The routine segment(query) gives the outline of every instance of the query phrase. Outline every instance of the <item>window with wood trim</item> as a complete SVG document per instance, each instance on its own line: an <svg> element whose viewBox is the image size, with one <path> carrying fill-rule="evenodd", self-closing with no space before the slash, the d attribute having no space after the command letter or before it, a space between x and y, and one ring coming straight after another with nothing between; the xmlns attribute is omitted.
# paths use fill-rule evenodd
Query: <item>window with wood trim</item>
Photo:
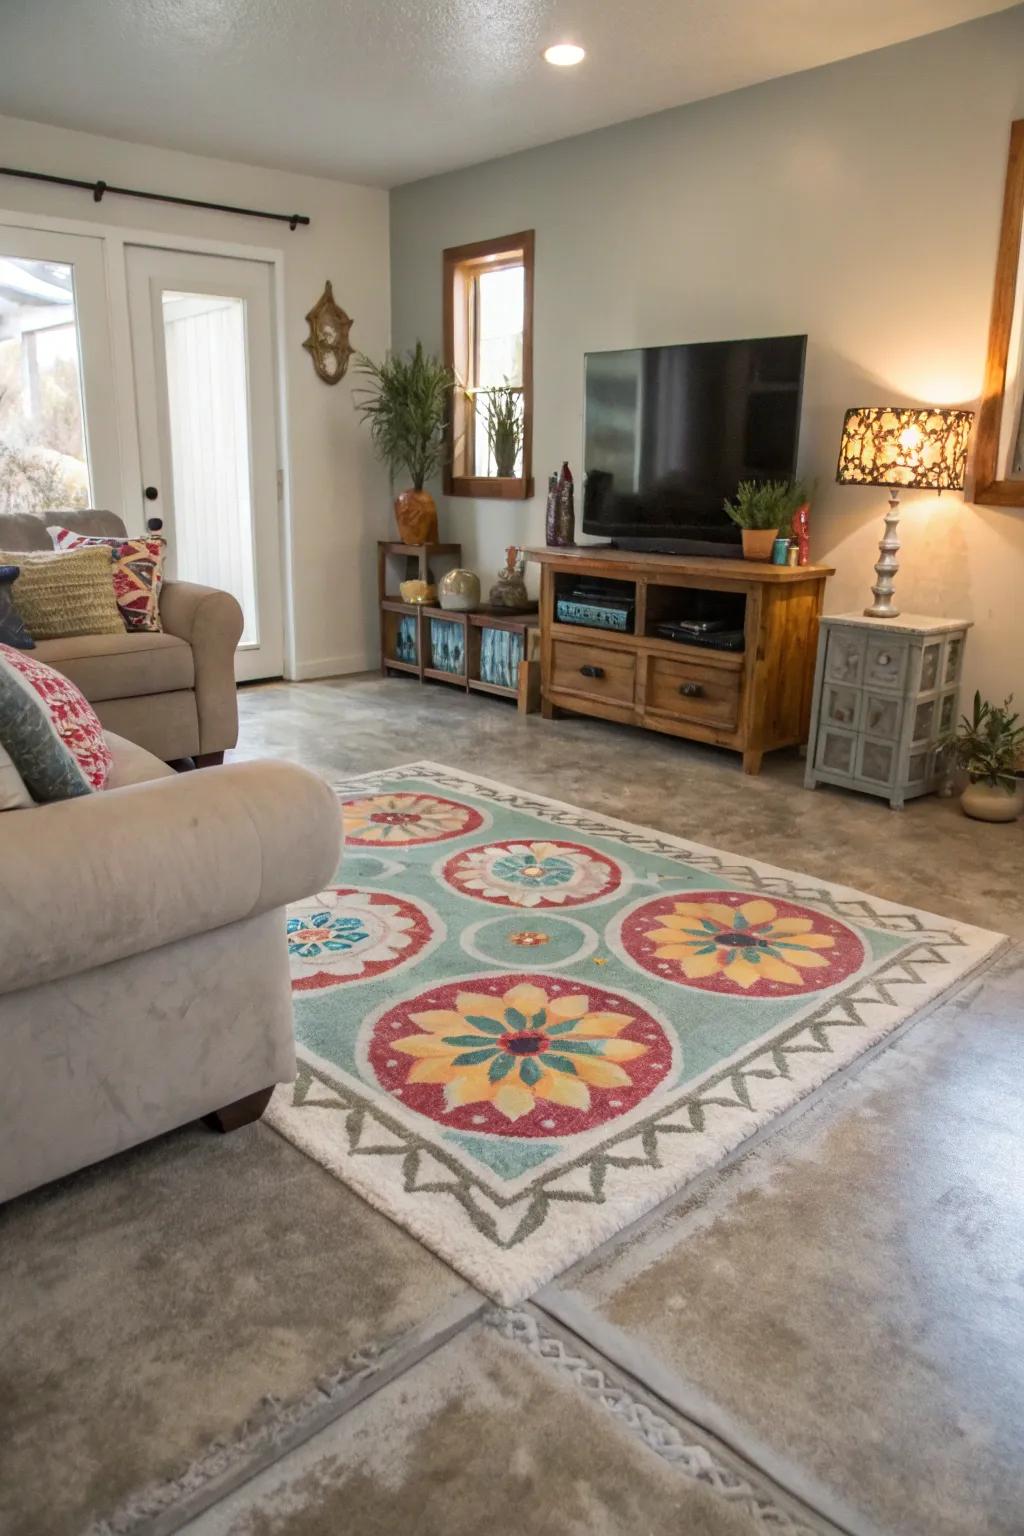
<svg viewBox="0 0 1024 1536"><path fill-rule="evenodd" d="M446 493L483 498L524 499L532 496L532 335L534 231L525 232L445 250L443 263L445 359L457 378L452 403L452 459L445 476Z"/></svg>

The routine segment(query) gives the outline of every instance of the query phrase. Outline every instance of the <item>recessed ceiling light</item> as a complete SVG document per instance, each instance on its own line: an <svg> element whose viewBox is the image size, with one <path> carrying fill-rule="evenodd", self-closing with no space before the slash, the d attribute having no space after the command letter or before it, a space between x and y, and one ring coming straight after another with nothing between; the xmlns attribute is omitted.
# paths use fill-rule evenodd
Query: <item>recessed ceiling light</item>
<svg viewBox="0 0 1024 1536"><path fill-rule="evenodd" d="M569 67L579 63L585 58L585 50L576 44L568 43L560 43L548 47L544 51L543 57L550 64L561 67Z"/></svg>

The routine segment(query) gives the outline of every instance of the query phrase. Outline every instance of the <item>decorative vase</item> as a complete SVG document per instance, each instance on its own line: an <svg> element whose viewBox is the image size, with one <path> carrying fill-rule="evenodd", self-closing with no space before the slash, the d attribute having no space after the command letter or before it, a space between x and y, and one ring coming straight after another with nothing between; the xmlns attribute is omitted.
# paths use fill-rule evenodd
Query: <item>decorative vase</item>
<svg viewBox="0 0 1024 1536"><path fill-rule="evenodd" d="M1010 822L1018 817L1022 808L1020 787L1016 785L1012 791L1000 785L993 785L985 781L968 783L960 798L961 806L966 815L975 819L991 822Z"/></svg>
<svg viewBox="0 0 1024 1536"><path fill-rule="evenodd" d="M479 607L481 600L481 584L478 576L472 570L457 568L447 572L441 579L438 585L439 600L441 608L449 611L468 612Z"/></svg>
<svg viewBox="0 0 1024 1536"><path fill-rule="evenodd" d="M431 494L423 490L407 489L396 497L394 507L400 542L412 546L418 546L435 543L438 539L438 523L436 505Z"/></svg>
<svg viewBox="0 0 1024 1536"><path fill-rule="evenodd" d="M436 596L436 591L433 585L420 579L411 579L399 583L399 590L401 599L406 602L420 604L432 603Z"/></svg>
<svg viewBox="0 0 1024 1536"><path fill-rule="evenodd" d="M563 462L557 485L557 511L556 518L557 544L561 547L573 547L575 540L574 484L568 461Z"/></svg>
<svg viewBox="0 0 1024 1536"><path fill-rule="evenodd" d="M496 434L493 447L496 475L500 478L513 478L515 474L515 465L518 447L514 429Z"/></svg>
<svg viewBox="0 0 1024 1536"><path fill-rule="evenodd" d="M558 476L553 472L549 477L546 510L545 531L547 547L558 547L559 543L558 532Z"/></svg>
<svg viewBox="0 0 1024 1536"><path fill-rule="evenodd" d="M767 562L771 560L774 542L778 536L778 529L757 529L743 528L742 533L742 543L743 559Z"/></svg>
<svg viewBox="0 0 1024 1536"><path fill-rule="evenodd" d="M489 594L489 601L492 607L522 610L529 607L529 599L524 577L525 559L519 547L511 546L506 550L506 562Z"/></svg>

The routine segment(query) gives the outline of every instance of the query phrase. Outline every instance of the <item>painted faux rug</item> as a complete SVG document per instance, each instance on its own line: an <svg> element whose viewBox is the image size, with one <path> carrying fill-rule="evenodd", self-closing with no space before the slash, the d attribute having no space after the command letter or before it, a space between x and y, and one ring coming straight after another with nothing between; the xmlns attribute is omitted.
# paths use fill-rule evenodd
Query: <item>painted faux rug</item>
<svg viewBox="0 0 1024 1536"><path fill-rule="evenodd" d="M300 1067L295 1087L277 1089L267 1116L279 1131L503 1304L513 1304L683 1185L957 982L1001 945L1001 936L426 762L361 777L339 787L347 842L337 884L289 910L288 926Z"/></svg>

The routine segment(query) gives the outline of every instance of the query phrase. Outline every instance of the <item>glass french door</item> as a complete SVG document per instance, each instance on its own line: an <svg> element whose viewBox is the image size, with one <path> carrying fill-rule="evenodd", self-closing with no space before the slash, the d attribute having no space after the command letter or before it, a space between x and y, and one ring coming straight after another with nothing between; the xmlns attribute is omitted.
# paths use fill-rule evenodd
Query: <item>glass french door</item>
<svg viewBox="0 0 1024 1536"><path fill-rule="evenodd" d="M279 676L284 668L271 268L262 262L129 245L125 250L142 476L148 516L162 518L171 576L232 591L242 605L245 627L235 662L239 681Z"/></svg>
<svg viewBox="0 0 1024 1536"><path fill-rule="evenodd" d="M121 504L121 472L116 414L111 405L113 370L103 247L101 239L59 233L0 223L0 511L42 514L92 506L117 509Z"/></svg>

